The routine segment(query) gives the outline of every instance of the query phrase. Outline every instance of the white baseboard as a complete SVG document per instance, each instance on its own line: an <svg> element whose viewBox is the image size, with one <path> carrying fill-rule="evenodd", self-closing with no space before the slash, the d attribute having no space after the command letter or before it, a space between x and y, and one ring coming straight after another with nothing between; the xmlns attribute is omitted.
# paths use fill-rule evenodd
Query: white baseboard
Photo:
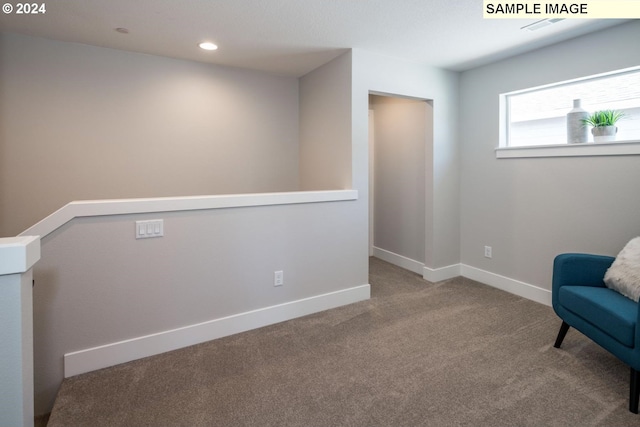
<svg viewBox="0 0 640 427"><path fill-rule="evenodd" d="M182 348L219 338L341 306L370 299L370 284L360 286L243 313L175 329L74 352L64 355L64 372L65 378L92 371Z"/></svg>
<svg viewBox="0 0 640 427"><path fill-rule="evenodd" d="M461 275L460 270L460 264L455 264L449 266L433 269L428 267L424 267L422 273L424 279L428 281L433 283L441 281L450 279Z"/></svg>
<svg viewBox="0 0 640 427"><path fill-rule="evenodd" d="M460 272L462 276L476 281L505 291L522 297L548 306L552 306L551 297L551 291L523 282L503 276L466 265L460 264Z"/></svg>
<svg viewBox="0 0 640 427"><path fill-rule="evenodd" d="M433 283L461 276L468 278L487 285L536 302L549 306L551 306L551 291L523 282L473 267L463 264L456 264L444 267L433 269L425 266L424 264L386 250L374 247L374 256L398 266L419 274L426 280Z"/></svg>
<svg viewBox="0 0 640 427"><path fill-rule="evenodd" d="M422 263L406 257L377 247L373 247L373 256L418 274L422 275L424 279L432 282L436 282L449 279L455 277L460 276L459 264L457 264L445 267L434 269L427 267Z"/></svg>
<svg viewBox="0 0 640 427"><path fill-rule="evenodd" d="M423 273L424 264L422 263L406 257L374 246L373 249L373 256L408 270L422 275Z"/></svg>
<svg viewBox="0 0 640 427"><path fill-rule="evenodd" d="M64 359L64 368L65 378L150 356L273 324L333 308L365 300L370 298L370 284L360 286L226 317L171 330L65 354ZM551 291L513 279L463 264L458 264L435 269L431 269L416 261L379 248L374 248L374 256L419 274L432 283L461 276L551 307Z"/></svg>

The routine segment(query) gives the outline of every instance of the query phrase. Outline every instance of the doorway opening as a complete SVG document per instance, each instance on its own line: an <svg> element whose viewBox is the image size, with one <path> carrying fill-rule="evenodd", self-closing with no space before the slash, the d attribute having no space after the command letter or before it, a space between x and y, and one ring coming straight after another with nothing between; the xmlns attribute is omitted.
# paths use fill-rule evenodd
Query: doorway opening
<svg viewBox="0 0 640 427"><path fill-rule="evenodd" d="M431 187L429 170L433 138L433 104L430 100L410 98L383 94L369 94L369 208L370 220L369 227L370 255L378 257L422 275L425 262L426 223L427 195Z"/></svg>

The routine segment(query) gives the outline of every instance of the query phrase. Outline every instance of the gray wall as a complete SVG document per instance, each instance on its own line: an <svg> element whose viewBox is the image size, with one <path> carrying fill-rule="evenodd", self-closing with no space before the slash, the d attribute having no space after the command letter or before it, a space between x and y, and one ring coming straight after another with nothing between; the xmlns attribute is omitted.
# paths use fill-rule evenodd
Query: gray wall
<svg viewBox="0 0 640 427"><path fill-rule="evenodd" d="M0 39L0 236L16 235L72 200L284 191L298 190L298 79L83 45L3 33Z"/></svg>
<svg viewBox="0 0 640 427"><path fill-rule="evenodd" d="M374 112L375 158L374 171L374 245L378 248L424 263L425 257L425 210L426 206L425 193L425 165L427 145L431 151L432 137L431 128L427 128L427 118L432 115L431 105L426 101L384 96L371 95L370 100L370 107Z"/></svg>
<svg viewBox="0 0 640 427"><path fill-rule="evenodd" d="M550 290L552 260L556 254L568 251L601 253L615 255L629 239L640 234L640 161L639 156L517 159L496 159L494 150L498 145L498 94L632 66L640 65L640 50L637 45L640 35L640 20L629 23L466 72L461 75L461 113L460 128L462 133L461 194L462 263ZM493 246L493 259L483 258L483 245Z"/></svg>
<svg viewBox="0 0 640 427"><path fill-rule="evenodd" d="M300 159L299 163L300 177L300 189L305 191L335 189L352 189L351 129L351 53L348 52L302 77L300 81Z"/></svg>

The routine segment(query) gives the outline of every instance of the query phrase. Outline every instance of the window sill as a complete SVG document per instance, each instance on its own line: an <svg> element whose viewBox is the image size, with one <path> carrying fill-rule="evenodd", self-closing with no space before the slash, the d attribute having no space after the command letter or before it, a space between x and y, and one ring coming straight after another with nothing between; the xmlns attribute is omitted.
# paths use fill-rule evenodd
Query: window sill
<svg viewBox="0 0 640 427"><path fill-rule="evenodd" d="M513 158L563 157L603 156L640 155L640 140L623 141L600 143L589 143L575 144L534 146L526 147L502 147L496 148L496 158L500 159Z"/></svg>

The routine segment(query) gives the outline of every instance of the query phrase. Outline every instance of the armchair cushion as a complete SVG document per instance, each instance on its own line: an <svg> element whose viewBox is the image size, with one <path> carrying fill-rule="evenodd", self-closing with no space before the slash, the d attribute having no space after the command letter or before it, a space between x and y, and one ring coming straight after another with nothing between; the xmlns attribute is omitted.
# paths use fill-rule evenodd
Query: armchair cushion
<svg viewBox="0 0 640 427"><path fill-rule="evenodd" d="M635 328L638 312L638 306L634 302L618 293L603 287L581 286L564 286L559 289L559 302L568 310L572 312L580 318L596 327L622 344L630 348L634 347Z"/></svg>
<svg viewBox="0 0 640 427"><path fill-rule="evenodd" d="M607 271L604 277L605 286L618 292L634 301L638 302L640 298L640 237L636 237L627 243L618 255L611 266Z"/></svg>

